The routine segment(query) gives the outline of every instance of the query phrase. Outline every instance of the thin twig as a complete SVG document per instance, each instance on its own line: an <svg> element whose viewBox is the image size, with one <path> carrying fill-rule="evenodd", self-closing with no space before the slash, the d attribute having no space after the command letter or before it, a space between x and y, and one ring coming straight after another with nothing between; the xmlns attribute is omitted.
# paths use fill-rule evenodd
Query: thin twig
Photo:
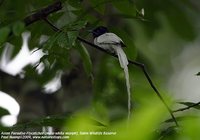
<svg viewBox="0 0 200 140"><path fill-rule="evenodd" d="M187 110L196 106L200 105L200 102L199 102L197 103L196 103L192 105L182 108L178 109L173 111L174 113Z"/></svg>
<svg viewBox="0 0 200 140"><path fill-rule="evenodd" d="M159 98L163 103L169 112L176 125L177 127L178 125L178 124L176 120L175 116L174 116L172 111L165 101L163 97L161 95L157 88L155 86L148 73L144 64L134 61L130 60L128 60L129 63L134 65L140 68L142 69L140 70L142 70L150 85L155 92ZM117 58L119 57L115 54L105 50L102 48L92 43L87 41L84 39L80 37L77 37L78 40L90 46L99 50L112 56L116 58ZM46 18L43 19L51 26L54 31L58 31L61 32L63 31L59 29L55 26Z"/></svg>

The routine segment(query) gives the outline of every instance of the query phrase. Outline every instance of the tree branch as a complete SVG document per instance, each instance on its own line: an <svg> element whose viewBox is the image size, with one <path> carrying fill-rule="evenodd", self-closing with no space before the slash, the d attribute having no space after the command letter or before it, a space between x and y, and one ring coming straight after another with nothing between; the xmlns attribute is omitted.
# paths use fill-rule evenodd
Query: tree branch
<svg viewBox="0 0 200 140"><path fill-rule="evenodd" d="M157 88L155 86L148 73L144 64L134 61L128 60L129 63L134 65L140 68L141 68L141 69L143 72L150 85L155 92L159 98L163 103L169 112L176 125L177 127L178 125L178 124L176 120L175 116L174 116L172 111L165 101L163 97L161 95ZM84 39L80 37L77 37L78 40L90 46L99 50L112 56L116 58L117 58L119 57L115 54L105 50L102 48L92 43L87 41ZM54 31L59 32L63 32L63 31L59 29L55 26L46 18L44 18L45 22L46 22L51 26Z"/></svg>
<svg viewBox="0 0 200 140"><path fill-rule="evenodd" d="M27 27L29 25L44 18L45 17L46 17L52 13L53 13L62 9L62 3L60 1L56 1L56 2L52 4L47 6L48 7L43 8L36 12L30 15L24 19L24 22Z"/></svg>
<svg viewBox="0 0 200 140"><path fill-rule="evenodd" d="M182 108L178 109L173 111L174 113L187 110L196 106L200 105L200 102L199 102L197 103L196 103L192 105Z"/></svg>

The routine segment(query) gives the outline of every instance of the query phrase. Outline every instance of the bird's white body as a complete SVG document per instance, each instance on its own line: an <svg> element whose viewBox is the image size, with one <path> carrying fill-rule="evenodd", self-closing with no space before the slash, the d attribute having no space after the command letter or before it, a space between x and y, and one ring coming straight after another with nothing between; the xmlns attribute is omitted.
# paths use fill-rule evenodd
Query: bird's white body
<svg viewBox="0 0 200 140"><path fill-rule="evenodd" d="M94 44L100 47L110 51L113 52L114 52L114 48L112 47L116 47L118 45L120 45L120 42L123 42L118 36L113 33L107 33L103 34L99 36L94 39ZM112 46L115 45L116 45L116 46Z"/></svg>
<svg viewBox="0 0 200 140"><path fill-rule="evenodd" d="M112 33L106 33L104 34L103 34L99 36L94 39L94 44L106 50L108 50L113 53L117 54L119 59L120 65L123 68L128 65L128 61L126 55L123 50L121 46L121 45L123 42L120 37L119 38L116 34Z"/></svg>
<svg viewBox="0 0 200 140"><path fill-rule="evenodd" d="M123 42L120 37L119 38L116 34L112 33L105 33L95 38L97 43L111 44L115 44L118 43Z"/></svg>

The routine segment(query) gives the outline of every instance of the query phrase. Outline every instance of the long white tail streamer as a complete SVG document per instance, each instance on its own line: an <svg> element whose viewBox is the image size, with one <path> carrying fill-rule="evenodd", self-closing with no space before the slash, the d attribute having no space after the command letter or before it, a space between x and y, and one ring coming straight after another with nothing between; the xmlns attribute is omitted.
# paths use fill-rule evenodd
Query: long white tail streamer
<svg viewBox="0 0 200 140"><path fill-rule="evenodd" d="M119 61L120 65L124 70L126 82L127 91L128 95L128 120L130 119L131 111L131 97L130 86L129 75L128 68L127 64L128 66L128 61L126 55L121 47L121 46L117 47L114 47L116 48L112 47L114 48L118 56Z"/></svg>

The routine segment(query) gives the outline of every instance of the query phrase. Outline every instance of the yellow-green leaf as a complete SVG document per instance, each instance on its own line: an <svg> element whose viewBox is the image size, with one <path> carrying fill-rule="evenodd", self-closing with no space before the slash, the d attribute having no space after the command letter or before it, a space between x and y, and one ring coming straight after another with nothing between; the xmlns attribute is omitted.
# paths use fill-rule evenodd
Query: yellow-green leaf
<svg viewBox="0 0 200 140"><path fill-rule="evenodd" d="M83 45L81 42L77 47L76 47L80 54L83 61L84 68L88 76L91 76L92 70L92 63L90 57L90 56L87 50Z"/></svg>

